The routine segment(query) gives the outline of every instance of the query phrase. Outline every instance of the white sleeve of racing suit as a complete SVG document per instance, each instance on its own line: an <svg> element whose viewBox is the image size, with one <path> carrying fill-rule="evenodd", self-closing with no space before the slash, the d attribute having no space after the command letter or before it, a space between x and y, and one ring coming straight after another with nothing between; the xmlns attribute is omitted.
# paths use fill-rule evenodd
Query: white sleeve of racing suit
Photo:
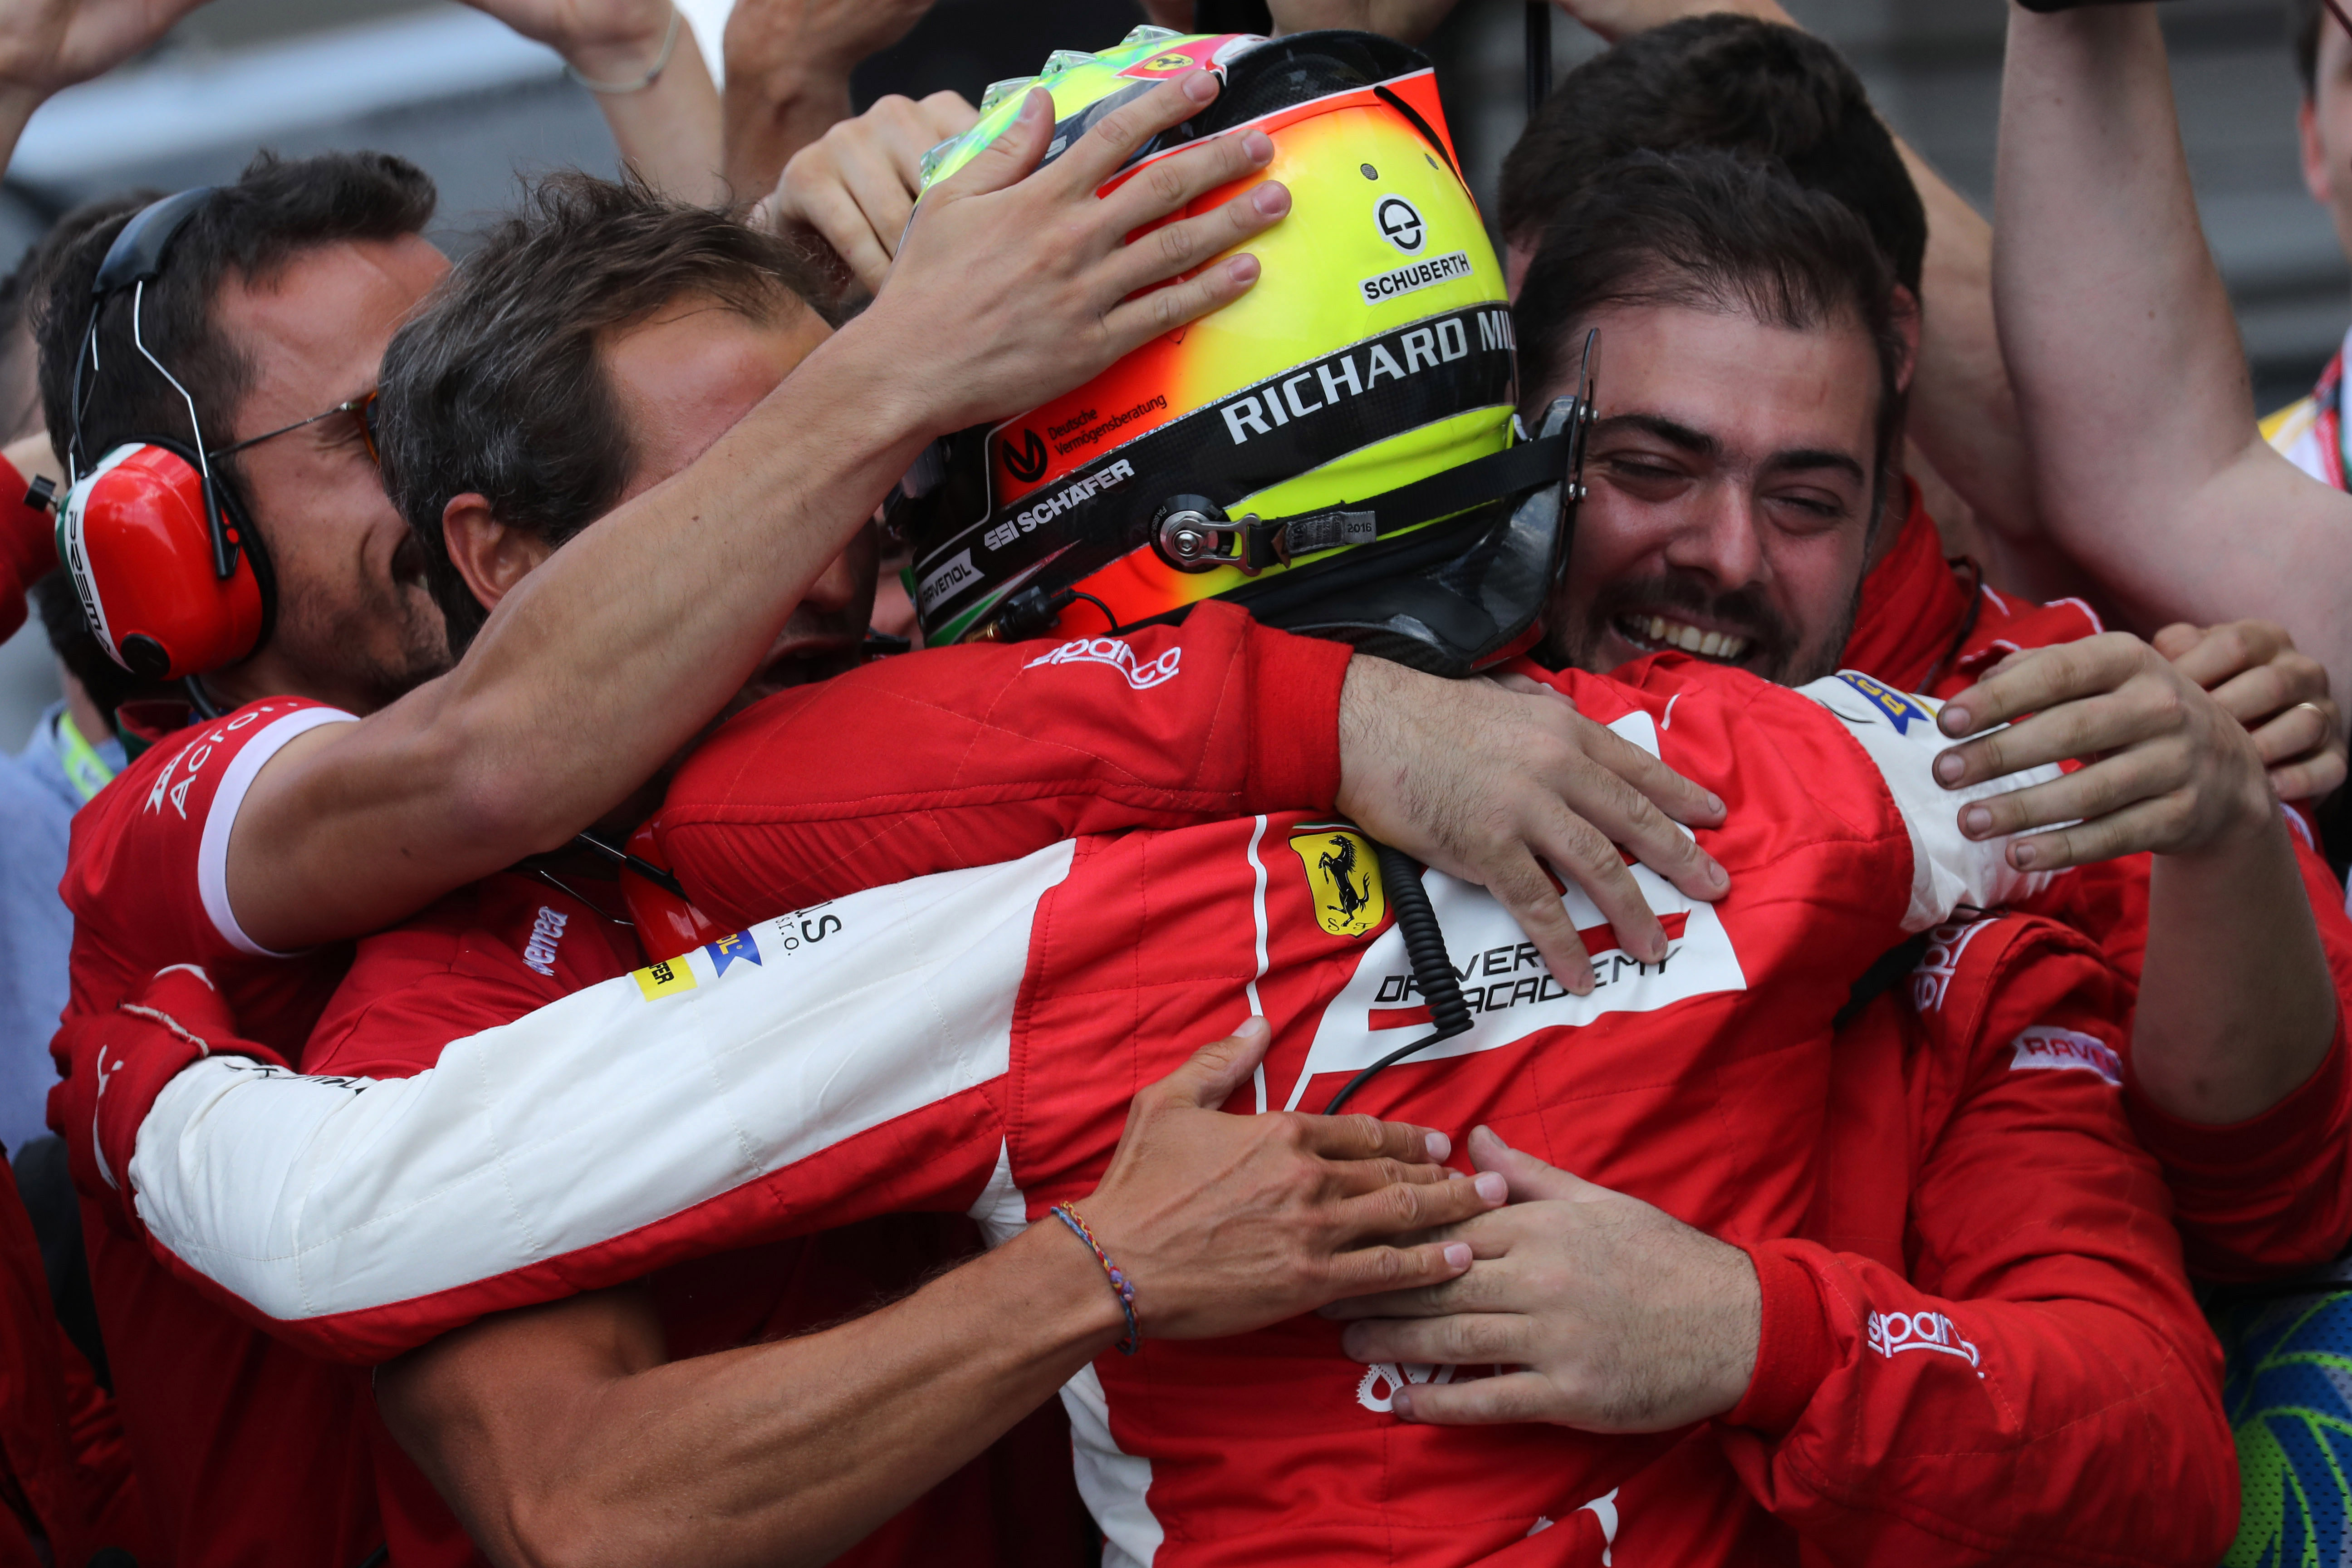
<svg viewBox="0 0 2352 1568"><path fill-rule="evenodd" d="M1067 875L1075 847L1066 842L1004 865L940 874L841 898L580 992L510 1023L447 1043L436 1066L404 1079L300 1077L231 1057L201 1060L171 1080L141 1124L130 1173L140 1216L156 1245L272 1320L286 1323L391 1309L613 1242L881 1125L977 1088L1009 1070L1011 1027L1037 903Z"/></svg>
<svg viewBox="0 0 2352 1568"><path fill-rule="evenodd" d="M2019 872L2007 859L2008 838L1977 841L1964 837L1958 825L1960 809L1971 802L2060 777L2061 769L2049 764L1968 786L1949 790L1934 779L1934 760L1951 744L1937 726L1937 700L1896 690L1858 672L1843 671L1797 689L1842 720L1876 767L1907 826L1914 851L1913 887L1903 929L1915 933L1944 922L1962 905L1990 910L2032 895L2047 886L2051 874Z"/></svg>

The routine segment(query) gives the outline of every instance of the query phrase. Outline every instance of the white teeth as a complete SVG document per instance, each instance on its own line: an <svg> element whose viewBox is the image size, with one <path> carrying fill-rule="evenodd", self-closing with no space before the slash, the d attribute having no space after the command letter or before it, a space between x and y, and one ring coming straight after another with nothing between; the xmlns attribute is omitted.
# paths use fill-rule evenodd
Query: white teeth
<svg viewBox="0 0 2352 1568"><path fill-rule="evenodd" d="M1650 642L1662 646L1677 647L1705 658L1736 660L1743 657L1751 645L1749 639L1730 634L1698 628L1653 615L1642 619L1641 633Z"/></svg>

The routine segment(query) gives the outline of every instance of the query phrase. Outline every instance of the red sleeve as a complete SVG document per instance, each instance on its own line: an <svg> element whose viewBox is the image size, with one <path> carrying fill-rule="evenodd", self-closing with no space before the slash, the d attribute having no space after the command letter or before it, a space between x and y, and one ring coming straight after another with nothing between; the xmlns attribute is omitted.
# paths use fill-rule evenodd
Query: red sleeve
<svg viewBox="0 0 2352 1568"><path fill-rule="evenodd" d="M448 895L403 925L359 942L351 969L303 1050L305 1073L382 1079L408 1077L433 1066L450 1041L515 1020L581 989L625 973L641 961L629 933L579 900L520 873L509 871Z"/></svg>
<svg viewBox="0 0 2352 1568"><path fill-rule="evenodd" d="M1171 827L1279 810L1330 810L1339 786L1338 710L1349 649L1261 627L1234 605L1201 604L1181 625L1061 645L975 645L906 655L759 703L719 731L680 770L658 819L659 847L699 908L725 925L740 925L846 892L940 871L1008 861L1072 836L1134 827Z"/></svg>
<svg viewBox="0 0 2352 1568"><path fill-rule="evenodd" d="M320 725L352 720L344 711L299 698L271 698L182 731L152 746L76 816L68 873L60 889L79 927L94 926L123 951L163 955L125 978L127 990L164 962L203 963L224 957L281 957L247 938L228 905L226 869L230 833L256 774L287 742Z"/></svg>
<svg viewBox="0 0 2352 1568"><path fill-rule="evenodd" d="M2211 1564L2228 1547L2236 1515L2235 1457L2219 1398L2219 1352L2189 1290L2160 1175L2132 1138L2119 1088L2122 983L2086 944L2042 922L1970 945L1969 957L1988 963L1987 1008L1952 1020L1966 1036L1938 1039L1939 1023L1918 1023L1906 1079L1919 1169L1909 1210L1908 1270L1797 1238L1751 1247L1765 1300L1758 1363L1747 1398L1723 1421L1719 1441L1751 1492L1827 1563L1959 1563L2005 1552L2079 1563Z"/></svg>
<svg viewBox="0 0 2352 1568"><path fill-rule="evenodd" d="M26 503L27 480L5 457L0 457L0 640L13 635L26 620L26 597L34 585L58 564L53 516L45 509Z"/></svg>
<svg viewBox="0 0 2352 1568"><path fill-rule="evenodd" d="M2152 1103L2126 1074L2126 1100L2135 1130L2165 1171L2191 1270L2202 1278L2231 1282L2255 1281L2300 1272L2336 1258L2352 1239L2352 1065L2347 1065L2344 1019L2352 997L2352 920L2346 915L2343 889L2291 812L2291 837L2338 1001L2336 1034L2318 1069L2281 1101L2254 1118L2229 1125L2200 1124L2176 1118Z"/></svg>

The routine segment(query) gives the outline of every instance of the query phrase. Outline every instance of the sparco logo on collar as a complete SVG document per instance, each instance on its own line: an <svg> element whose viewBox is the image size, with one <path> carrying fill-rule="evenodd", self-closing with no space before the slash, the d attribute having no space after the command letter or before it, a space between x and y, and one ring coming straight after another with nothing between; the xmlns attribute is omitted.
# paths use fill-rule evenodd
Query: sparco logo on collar
<svg viewBox="0 0 2352 1568"><path fill-rule="evenodd" d="M1418 255L1425 243L1426 229L1422 216L1410 202L1399 195L1386 195L1379 198L1374 210L1375 221L1383 237L1401 252L1409 256Z"/></svg>

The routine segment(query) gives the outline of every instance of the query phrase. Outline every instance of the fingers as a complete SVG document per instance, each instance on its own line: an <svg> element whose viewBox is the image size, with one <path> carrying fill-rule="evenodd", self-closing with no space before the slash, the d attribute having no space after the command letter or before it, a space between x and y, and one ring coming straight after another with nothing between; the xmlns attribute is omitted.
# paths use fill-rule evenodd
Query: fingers
<svg viewBox="0 0 2352 1568"><path fill-rule="evenodd" d="M914 149L914 165L919 171L920 156L932 145L970 130L979 120L978 109L956 91L942 89L927 96L915 105L929 141Z"/></svg>
<svg viewBox="0 0 2352 1568"><path fill-rule="evenodd" d="M2266 767L2304 756L2327 743L2336 731L2330 704L2317 703L2305 700L2279 712L2251 731L2257 752Z"/></svg>
<svg viewBox="0 0 2352 1568"><path fill-rule="evenodd" d="M1264 1018L1254 1016L1244 1021L1231 1036L1201 1047L1183 1065L1138 1095L1138 1100L1214 1109L1221 1108L1235 1089L1247 1080L1263 1060L1270 1041L1270 1028Z"/></svg>
<svg viewBox="0 0 2352 1568"><path fill-rule="evenodd" d="M1516 844L1504 850L1499 861L1465 868L1507 910L1537 949L1547 968L1559 984L1579 995L1589 994L1598 983L1586 947L1558 890L1539 862ZM1623 926L1612 926L1628 950L1641 954L1652 949L1632 944L1654 942L1663 952L1664 931L1612 846L1601 876L1601 892L1580 881L1606 914L1612 909L1636 910ZM1590 825L1571 817L1574 827L1595 838ZM1556 847L1551 852L1563 862L1571 859L1571 853ZM1566 843L1571 835L1560 835L1557 841Z"/></svg>
<svg viewBox="0 0 2352 1568"><path fill-rule="evenodd" d="M1290 1118L1297 1129L1297 1146L1305 1152L1333 1160L1358 1161L1386 1159L1406 1163L1440 1163L1451 1153L1451 1142L1444 1134L1405 1123L1385 1121L1365 1114L1358 1113L1334 1117L1295 1115Z"/></svg>
<svg viewBox="0 0 2352 1568"><path fill-rule="evenodd" d="M1496 1173L1483 1173L1475 1177L1453 1176L1437 1183L1394 1182L1365 1194L1342 1200L1331 1207L1332 1221L1342 1244L1442 1229L1493 1211L1507 1202L1507 1182ZM1364 1289L1386 1289L1377 1284Z"/></svg>
<svg viewBox="0 0 2352 1568"><path fill-rule="evenodd" d="M1623 780L1663 814L1679 823L1693 826L1719 826L1727 816L1724 805L1713 793L1682 776L1657 757L1601 725L1593 724L1595 731L1583 749L1591 760ZM1684 889L1695 897L1709 896L1690 889ZM1664 873L1664 868L1644 858L1644 863Z"/></svg>
<svg viewBox="0 0 2352 1568"><path fill-rule="evenodd" d="M2148 849L2161 849L2180 843L2189 827L2194 807L2183 793L2177 792L2137 804L2102 817L2018 840L2010 847L2009 858L2020 869L2044 870L2083 865Z"/></svg>
<svg viewBox="0 0 2352 1568"><path fill-rule="evenodd" d="M1181 123L1217 99L1222 86L1214 73L1205 68L1183 73L1098 120L1055 164L1061 177L1076 188L1093 191L1104 184L1159 133Z"/></svg>
<svg viewBox="0 0 2352 1568"><path fill-rule="evenodd" d="M1460 1242L1433 1242L1409 1247L1373 1247L1340 1253L1332 1259L1328 1275L1329 1289L1334 1294L1353 1295L1363 1291L1431 1287L1455 1278L1470 1268L1473 1259L1470 1246Z"/></svg>
<svg viewBox="0 0 2352 1568"><path fill-rule="evenodd" d="M2138 802L2189 786L2194 774L2184 747L2167 746L2160 748L2134 748L2052 781L1967 804L1958 814L1961 831L1974 840L2008 837L2062 823L2098 818Z"/></svg>
<svg viewBox="0 0 2352 1568"><path fill-rule="evenodd" d="M1277 222L1291 209L1291 195L1286 186L1268 180L1253 186L1207 212L1168 224L1136 234L1116 256L1110 273L1123 294L1131 294L1194 269L1218 254L1240 246ZM1248 137L1265 140L1258 132L1251 132Z"/></svg>
<svg viewBox="0 0 2352 1568"><path fill-rule="evenodd" d="M1208 268L1192 278L1150 290L1138 299L1124 301L1104 315L1104 326L1110 357L1121 356L1152 339L1223 307L1250 289L1261 273L1257 258L1244 253Z"/></svg>
<svg viewBox="0 0 2352 1568"><path fill-rule="evenodd" d="M2281 801L2294 802L2321 800L2345 784L2347 774L2346 752L2339 748L2328 748L2304 759L2269 769L2267 775L2273 790Z"/></svg>
<svg viewBox="0 0 2352 1568"><path fill-rule="evenodd" d="M1031 89L1014 120L983 149L952 174L932 189L943 199L953 199L1006 188L1019 182L1037 167L1050 140L1054 122L1052 96L1043 89Z"/></svg>
<svg viewBox="0 0 2352 1568"><path fill-rule="evenodd" d="M1537 1200L1576 1200L1594 1195L1605 1190L1524 1152L1512 1148L1489 1128L1482 1125L1472 1131L1468 1152L1480 1173L1504 1176L1512 1203Z"/></svg>
<svg viewBox="0 0 2352 1568"><path fill-rule="evenodd" d="M1934 765L1935 777L1947 788L1958 788L1995 779L2034 767L2117 750L2181 727L2191 690L2185 682L2150 681L2095 696L2056 702L2002 730L1973 739L1939 755Z"/></svg>
<svg viewBox="0 0 2352 1568"><path fill-rule="evenodd" d="M1522 1314L1457 1311L1439 1316L1364 1320L1351 1322L1341 1339L1346 1354L1357 1361L1453 1364L1519 1364L1533 1358L1529 1341L1531 1320Z"/></svg>
<svg viewBox="0 0 2352 1568"><path fill-rule="evenodd" d="M2239 674L2263 667L2293 646L2284 628L2265 621L2251 620L2219 625L2207 630L2202 637L2176 655L2159 646L2158 651L2171 660L2183 676L2209 690Z"/></svg>
<svg viewBox="0 0 2352 1568"><path fill-rule="evenodd" d="M1205 138L1144 163L1102 195L1106 218L1123 234L1142 228L1184 209L1202 195L1260 172L1272 161L1275 146L1264 132L1253 130Z"/></svg>
<svg viewBox="0 0 2352 1568"><path fill-rule="evenodd" d="M2177 663L2184 654L2196 647L2205 637L2205 628L2187 623L2172 623L2159 629L2150 639L2151 645L2164 657Z"/></svg>
<svg viewBox="0 0 2352 1568"><path fill-rule="evenodd" d="M1399 1419L1419 1424L1454 1426L1528 1423L1549 1419L1555 1397L1551 1381L1538 1373L1523 1371L1447 1384L1408 1384L1392 1394L1391 1411Z"/></svg>
<svg viewBox="0 0 2352 1568"><path fill-rule="evenodd" d="M859 284L870 293L878 292L891 262L891 254L849 188L817 159L823 149L822 143L798 153L785 171L777 214L778 219L797 219L815 231L848 268Z"/></svg>
<svg viewBox="0 0 2352 1568"><path fill-rule="evenodd" d="M2006 660L1985 679L1956 696L1938 711L1938 725L1944 733L1957 740L2069 700L2115 689L2153 652L2128 634L2105 634L2077 642L2033 650Z"/></svg>

